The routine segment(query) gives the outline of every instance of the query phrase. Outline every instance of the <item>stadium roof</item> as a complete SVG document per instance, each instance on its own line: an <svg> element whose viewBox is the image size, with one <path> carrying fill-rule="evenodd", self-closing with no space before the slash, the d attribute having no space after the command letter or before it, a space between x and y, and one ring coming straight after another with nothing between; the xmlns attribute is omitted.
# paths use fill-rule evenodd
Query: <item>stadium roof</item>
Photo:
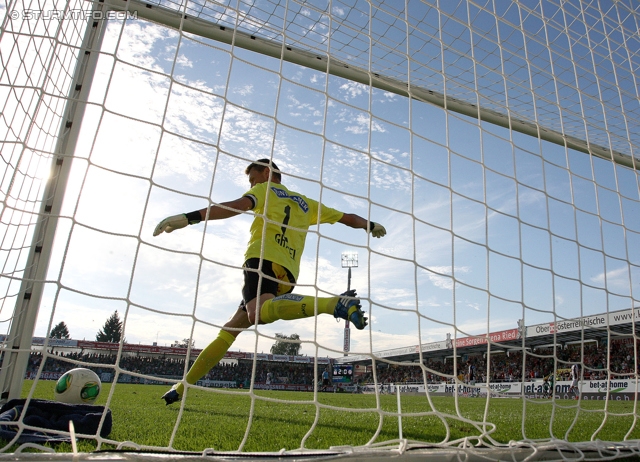
<svg viewBox="0 0 640 462"><path fill-rule="evenodd" d="M481 355L487 352L490 344L492 354L524 349L531 350L545 347L565 347L569 345L595 341L599 344L630 337L640 334L636 319L640 319L640 307L571 319L558 319L553 322L521 327L504 331L481 335L451 338L442 341L375 352L371 355L351 355L334 359L339 363L367 363L374 357L378 360L400 362L420 362L420 349L424 358L443 359L454 355L461 356Z"/></svg>

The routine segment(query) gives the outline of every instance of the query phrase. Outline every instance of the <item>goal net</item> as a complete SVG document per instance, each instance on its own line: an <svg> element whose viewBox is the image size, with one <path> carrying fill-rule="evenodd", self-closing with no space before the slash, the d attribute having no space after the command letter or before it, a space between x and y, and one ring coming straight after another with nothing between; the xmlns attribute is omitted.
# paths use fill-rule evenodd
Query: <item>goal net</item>
<svg viewBox="0 0 640 462"><path fill-rule="evenodd" d="M66 370L82 366L98 372L104 385L97 403L113 412L111 435L82 435L89 443L81 452L111 449L173 452L366 458L375 454L503 458L617 457L638 451L638 353L635 320L640 311L640 182L639 10L634 0L438 1L264 1L12 0L0 4L0 175L1 403L18 398L53 399L54 381ZM339 225L310 227L295 293L326 298L356 288L370 325L360 332L326 315L251 327L239 336L222 362L170 407L160 400L235 311L241 298L243 256L253 215L210 221L153 238L154 228L162 218L236 199L250 189L244 169L260 157L277 162L287 188L387 227L384 239ZM3 453L21 450L19 434L36 429L21 417L0 427L18 429L16 438L0 439ZM329 394L323 386L323 371L331 371Z"/></svg>

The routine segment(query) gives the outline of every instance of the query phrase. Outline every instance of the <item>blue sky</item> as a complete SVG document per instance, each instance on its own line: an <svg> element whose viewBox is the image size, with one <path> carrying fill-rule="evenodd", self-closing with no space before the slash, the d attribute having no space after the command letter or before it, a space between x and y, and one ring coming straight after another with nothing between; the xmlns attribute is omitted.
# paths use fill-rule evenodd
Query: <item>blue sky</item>
<svg viewBox="0 0 640 462"><path fill-rule="evenodd" d="M342 251L358 251L359 263L351 278L371 319L371 329L351 333L353 353L375 351L456 337L514 328L520 318L528 325L633 307L640 301L640 208L637 173L632 169L414 100L281 61L139 21L109 23L84 123L65 209L61 223L49 280L60 280L60 291L48 288L35 334L44 336L51 323L66 322L73 338L92 340L114 309L126 318L126 339L132 343L167 345L191 336L202 349L239 304L242 281L241 266L251 215L202 224L153 238L152 231L161 218L239 197L250 187L243 171L250 160L272 156L284 173L284 184L341 211L356 213L383 224L389 233L381 240L337 224L310 230L297 293L326 295L345 291L347 271L339 266ZM461 9L442 17L441 44L426 20L411 41L423 67L414 74L417 83L465 97L465 92L497 108L508 102L525 117L534 114L553 128L564 123L579 135L581 110L592 141L621 146L618 102L608 100L590 112L595 93L613 89L629 112L626 129L637 134L637 101L627 100L633 80L618 62L615 85L605 78L596 91L586 68L607 65L596 53L590 62L581 59L573 87L565 82L567 67L550 77L534 70L549 62L562 67L565 57L562 33L544 40L558 44L550 51L532 38L541 23L531 11L507 9L496 23L495 14L472 5L469 11L484 35L473 39L476 75L502 83L481 95L465 85L470 72L454 72L469 57L472 38L461 24ZM326 316L287 323L281 321L240 336L232 349L268 352L275 333L300 334L305 355L341 356L343 323ZM529 60L520 71L507 69L521 62L514 54L505 69L496 69L493 36L503 39L505 52L522 50L526 38ZM514 14L526 16L531 37L515 33L509 22ZM418 3L409 16L414 19L433 15ZM436 72L442 63L453 75L446 82ZM551 97L566 101L569 112L560 112ZM393 58L380 42L381 63ZM575 95L585 105L575 113L571 101ZM582 53L581 38L567 49ZM597 125L598 113L608 123L608 131ZM398 34L400 21L394 20L390 40ZM388 70L392 74L406 68L401 62ZM545 31L556 31L551 15ZM376 22L390 17L380 10ZM531 84L540 92L532 101ZM590 29L597 35L597 20Z"/></svg>

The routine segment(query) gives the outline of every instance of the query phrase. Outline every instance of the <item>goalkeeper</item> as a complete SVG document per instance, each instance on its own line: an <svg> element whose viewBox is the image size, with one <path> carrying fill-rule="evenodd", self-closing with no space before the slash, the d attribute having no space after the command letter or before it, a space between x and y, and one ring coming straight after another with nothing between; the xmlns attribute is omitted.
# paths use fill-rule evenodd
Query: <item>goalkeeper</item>
<svg viewBox="0 0 640 462"><path fill-rule="evenodd" d="M288 189L281 183L281 175L276 164L268 159L261 159L250 164L246 169L251 189L238 199L192 212L169 217L161 221L154 230L154 236L198 223L204 219L215 220L229 218L250 210L256 214L250 229L250 239L245 253L244 272L243 300L235 313L223 327L216 337L200 354L185 376L185 381L193 385L220 361L241 331L255 324L266 324L279 320L291 320L314 316L317 303L317 313L330 314L337 318L348 319L358 329L364 329L367 323L354 289L338 296L322 298L292 294L299 272L299 267L308 228L319 223L341 223L352 228L368 230L375 238L383 237L387 232L382 225L371 222L355 214L342 213ZM184 383L178 383L162 396L167 405L180 400L184 390Z"/></svg>

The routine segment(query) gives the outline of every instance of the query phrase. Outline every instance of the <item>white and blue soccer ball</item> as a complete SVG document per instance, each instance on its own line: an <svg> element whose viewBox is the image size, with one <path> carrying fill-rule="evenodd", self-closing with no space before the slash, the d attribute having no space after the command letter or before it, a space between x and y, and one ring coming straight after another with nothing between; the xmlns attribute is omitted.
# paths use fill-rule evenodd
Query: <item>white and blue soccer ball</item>
<svg viewBox="0 0 640 462"><path fill-rule="evenodd" d="M101 382L98 376L94 371L84 368L75 368L68 371L59 378L55 387L54 394L57 401L69 404L93 404L99 395L101 388Z"/></svg>

